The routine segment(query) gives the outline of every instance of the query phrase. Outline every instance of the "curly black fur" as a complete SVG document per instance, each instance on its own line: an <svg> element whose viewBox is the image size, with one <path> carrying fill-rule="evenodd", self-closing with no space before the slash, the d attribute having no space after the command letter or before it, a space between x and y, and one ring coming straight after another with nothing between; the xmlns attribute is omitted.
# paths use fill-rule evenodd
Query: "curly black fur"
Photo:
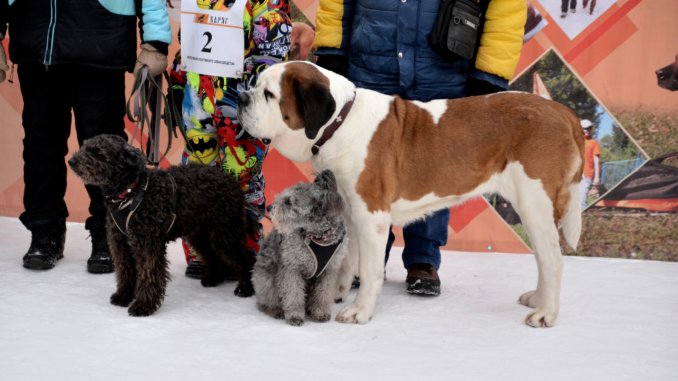
<svg viewBox="0 0 678 381"><path fill-rule="evenodd" d="M147 170L145 157L141 151L129 145L123 138L112 135L101 135L85 141L81 148L68 162L72 169L85 183L101 187L108 208L107 235L116 270L117 290L111 297L111 304L127 307L131 316L148 316L159 308L164 298L169 275L166 249L167 243L181 237L189 241L207 264L207 271L202 280L202 286L213 287L223 282L225 265L238 270L239 282L234 294L244 297L253 295L251 272L255 258L245 250L245 203L243 193L235 180L217 168L200 165L173 166L166 170ZM134 198L147 182L148 186L143 195L143 200L133 214L124 233L113 222L111 215L122 203L117 196L126 193L126 189L132 188L132 192L125 196L127 200ZM176 185L172 186L172 177Z"/></svg>

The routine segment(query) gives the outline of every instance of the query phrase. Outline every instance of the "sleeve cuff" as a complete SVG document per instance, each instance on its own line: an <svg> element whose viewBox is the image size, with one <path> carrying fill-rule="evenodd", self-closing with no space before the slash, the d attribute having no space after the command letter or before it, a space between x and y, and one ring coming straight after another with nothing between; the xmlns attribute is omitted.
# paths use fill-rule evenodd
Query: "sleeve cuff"
<svg viewBox="0 0 678 381"><path fill-rule="evenodd" d="M347 52L343 49L333 48L319 48L313 53L317 56L327 55L348 56Z"/></svg>
<svg viewBox="0 0 678 381"><path fill-rule="evenodd" d="M483 81L487 82L495 86L502 88L507 91L508 87L508 81L501 77L482 71L478 70L474 70L470 75L474 78Z"/></svg>
<svg viewBox="0 0 678 381"><path fill-rule="evenodd" d="M166 56L168 55L168 44L164 42L158 41L144 41L144 43L147 43L151 45L158 50L158 51Z"/></svg>

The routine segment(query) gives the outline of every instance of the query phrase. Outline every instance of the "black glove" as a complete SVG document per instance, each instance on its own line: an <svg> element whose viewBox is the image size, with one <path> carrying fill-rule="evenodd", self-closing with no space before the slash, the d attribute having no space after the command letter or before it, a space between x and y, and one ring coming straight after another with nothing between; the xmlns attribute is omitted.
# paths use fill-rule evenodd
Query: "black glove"
<svg viewBox="0 0 678 381"><path fill-rule="evenodd" d="M466 84L467 96L472 96L489 94L504 91L506 91L506 89L495 85L489 82L482 80L476 78L468 75Z"/></svg>
<svg viewBox="0 0 678 381"><path fill-rule="evenodd" d="M317 65L333 72L346 77L348 74L348 56L337 55L331 54L333 55L318 55L316 62Z"/></svg>

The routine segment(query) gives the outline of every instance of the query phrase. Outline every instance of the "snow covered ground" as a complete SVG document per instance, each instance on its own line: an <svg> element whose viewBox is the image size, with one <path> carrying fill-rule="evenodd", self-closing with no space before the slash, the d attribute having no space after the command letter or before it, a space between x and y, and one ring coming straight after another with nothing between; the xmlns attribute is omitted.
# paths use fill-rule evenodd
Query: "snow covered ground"
<svg viewBox="0 0 678 381"><path fill-rule="evenodd" d="M241 299L233 295L234 282L212 289L201 288L199 281L183 277L185 266L178 242L169 245L172 278L163 307L153 316L144 318L129 317L126 310L107 303L114 288L114 274L92 275L84 271L90 247L82 224L69 224L65 255L55 269L41 273L21 268L21 257L29 245L29 235L16 218L0 218L0 380L461 380L677 380L678 370L678 263L566 257L560 316L555 328L535 329L522 324L528 309L516 303L517 297L536 284L536 266L531 255L489 254L445 252L441 272L443 292L439 298L419 298L404 293L405 273L396 252L387 268L387 279L372 322L364 326L307 322L303 327L292 327L256 311L254 298Z"/></svg>

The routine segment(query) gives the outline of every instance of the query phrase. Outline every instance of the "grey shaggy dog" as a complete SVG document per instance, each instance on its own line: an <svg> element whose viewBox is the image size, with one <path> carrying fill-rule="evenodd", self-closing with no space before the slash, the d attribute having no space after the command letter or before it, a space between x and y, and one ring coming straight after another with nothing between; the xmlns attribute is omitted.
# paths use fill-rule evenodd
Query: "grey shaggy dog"
<svg viewBox="0 0 678 381"><path fill-rule="evenodd" d="M236 270L239 276L235 294L242 297L251 296L254 292L251 280L251 272L255 259L245 248L246 217L244 196L237 182L218 168L201 165L173 166L166 170L147 169L145 156L140 150L131 146L121 137L113 135L101 135L85 141L81 148L68 162L73 171L87 184L95 185L101 188L109 212L107 219L107 236L116 271L117 289L110 299L112 304L128 308L131 316L149 316L161 306L170 275L166 255L167 243L181 237L188 239L207 264L207 270L201 281L204 287L214 287L224 281L226 266Z"/></svg>
<svg viewBox="0 0 678 381"><path fill-rule="evenodd" d="M300 183L286 189L278 196L270 207L270 214L274 229L264 240L253 270L252 279L259 309L276 318L284 319L291 325L297 326L303 324L306 314L312 320L321 322L328 321L331 317L331 307L333 302L338 271L348 249L345 226L343 202L337 191L336 181L332 172L327 170L319 174L313 183ZM308 246L323 247L334 254L323 269L324 263L313 255Z"/></svg>

